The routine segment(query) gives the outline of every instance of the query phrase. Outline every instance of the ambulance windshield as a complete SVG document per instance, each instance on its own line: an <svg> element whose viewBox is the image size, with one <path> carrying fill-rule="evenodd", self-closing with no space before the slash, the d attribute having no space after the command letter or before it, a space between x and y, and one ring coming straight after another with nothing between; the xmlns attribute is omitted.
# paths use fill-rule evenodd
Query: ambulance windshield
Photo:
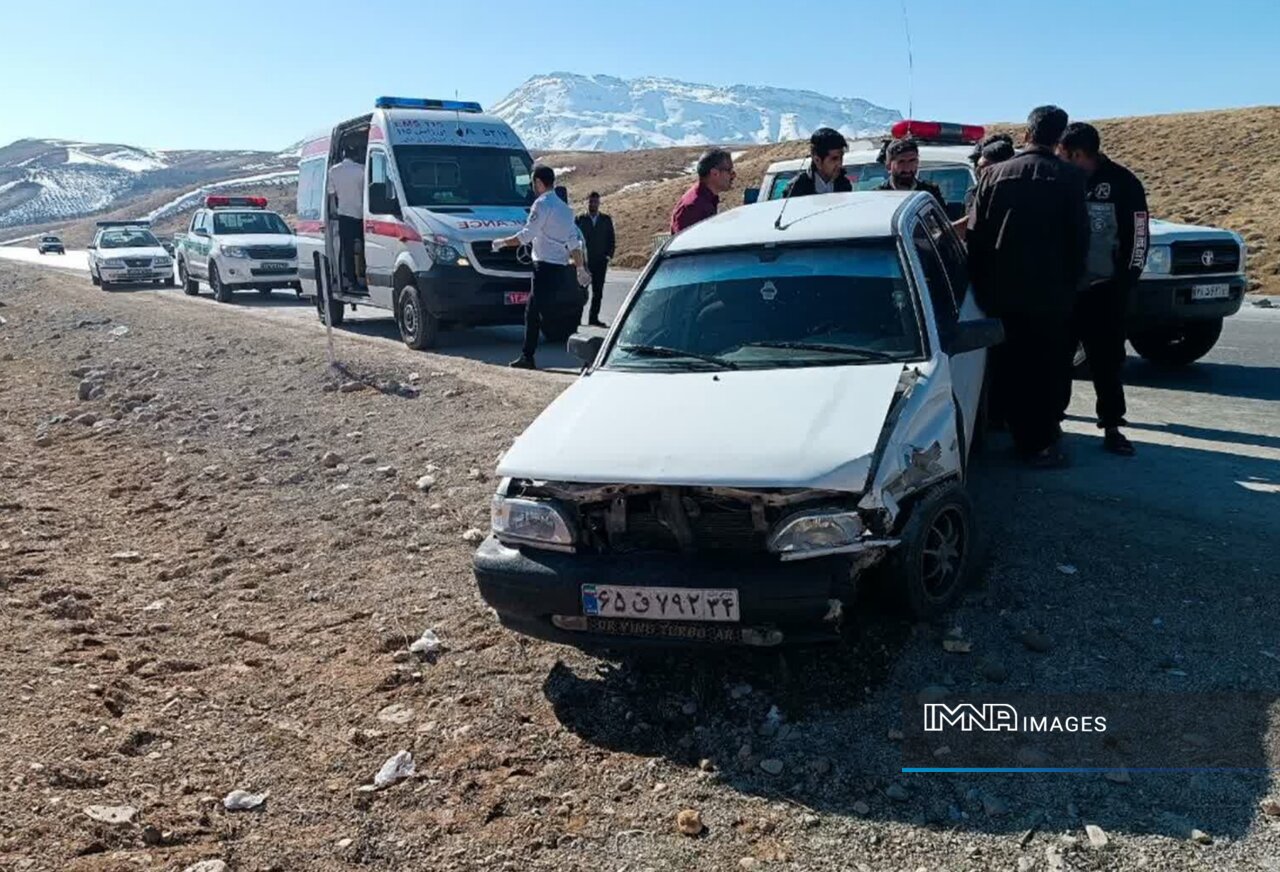
<svg viewBox="0 0 1280 872"><path fill-rule="evenodd" d="M408 205L427 208L454 209L488 206L528 206L532 201L531 175L532 167L528 154L522 150L426 145L396 145L394 151Z"/></svg>

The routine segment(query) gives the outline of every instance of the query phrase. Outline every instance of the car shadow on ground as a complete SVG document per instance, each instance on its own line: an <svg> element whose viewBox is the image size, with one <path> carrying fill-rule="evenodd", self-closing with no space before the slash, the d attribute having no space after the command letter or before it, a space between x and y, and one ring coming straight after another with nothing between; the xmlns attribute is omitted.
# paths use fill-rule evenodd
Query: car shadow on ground
<svg viewBox="0 0 1280 872"><path fill-rule="evenodd" d="M1190 366L1172 369L1155 365L1139 358L1130 357L1123 373L1126 385L1211 394L1248 399L1280 401L1280 367L1262 367L1201 360Z"/></svg>
<svg viewBox="0 0 1280 872"><path fill-rule="evenodd" d="M1095 437L1068 436L1075 467L1048 473L1026 470L1011 459L1007 441L995 437L972 471L971 486L990 546L973 590L956 610L934 625L906 621L875 595L860 597L842 644L781 652L686 650L660 655L618 655L575 668L562 660L544 681L544 692L564 727L601 748L664 760L747 795L776 799L813 811L964 832L1076 831L1087 822L1111 831L1189 838L1194 827L1217 838L1243 836L1254 823L1280 756L1267 728L1280 686L1280 652L1272 617L1280 606L1269 543L1280 530L1277 496L1243 486L1249 480L1275 481L1275 463L1247 456L1144 443L1132 461L1106 456ZM903 765L925 765L908 754L898 730L918 731L926 699L949 699L1085 706L1126 726L1100 739L1108 772L902 773ZM1085 766L1041 736L1010 736L1005 766ZM933 766L966 766L953 752L923 761ZM965 641L967 653L953 653L942 643L949 638Z"/></svg>
<svg viewBox="0 0 1280 872"><path fill-rule="evenodd" d="M1275 435L1236 431L1174 423L1151 424L1139 422L1127 424L1124 429L1163 433L1177 436L1265 448L1280 448L1280 436ZM1077 415L1068 415L1066 419L1092 426L1096 420L1092 417Z"/></svg>
<svg viewBox="0 0 1280 872"><path fill-rule="evenodd" d="M520 355L523 338L523 326L495 326L491 327L457 328L441 331L436 345L429 352L494 365L505 366ZM539 368L560 372L578 372L582 366L567 350L566 344L541 341L535 356ZM398 328L393 318L387 317L347 318L340 329L354 334L401 341Z"/></svg>

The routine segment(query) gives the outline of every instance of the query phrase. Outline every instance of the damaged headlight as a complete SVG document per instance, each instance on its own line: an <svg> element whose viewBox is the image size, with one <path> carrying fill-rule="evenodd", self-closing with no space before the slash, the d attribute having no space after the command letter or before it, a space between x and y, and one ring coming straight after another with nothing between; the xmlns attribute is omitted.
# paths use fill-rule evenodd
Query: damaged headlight
<svg viewBox="0 0 1280 872"><path fill-rule="evenodd" d="M491 524L493 532L499 540L515 544L526 544L558 550L570 550L573 545L573 536L568 521L555 505L543 501L505 497L500 495L494 495L491 505Z"/></svg>
<svg viewBox="0 0 1280 872"><path fill-rule="evenodd" d="M831 510L796 514L781 520L769 538L768 545L769 550L782 556L784 560L819 556L848 550L862 538L866 528L857 513Z"/></svg>

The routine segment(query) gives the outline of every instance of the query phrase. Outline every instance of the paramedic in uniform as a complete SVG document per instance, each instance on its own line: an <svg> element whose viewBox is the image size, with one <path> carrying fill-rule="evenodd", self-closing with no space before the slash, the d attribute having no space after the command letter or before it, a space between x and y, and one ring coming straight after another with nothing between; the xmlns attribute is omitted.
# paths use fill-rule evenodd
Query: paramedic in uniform
<svg viewBox="0 0 1280 872"><path fill-rule="evenodd" d="M1121 372L1126 356L1126 316L1130 296L1145 266L1148 244L1148 210L1144 186L1132 172L1100 152L1100 134L1091 124L1070 123L1058 145L1058 155L1083 170L1087 176L1086 197L1091 226L1087 271L1089 284L1076 301L1073 322L1074 338L1084 346L1096 394L1097 426L1104 431L1103 448L1119 456L1132 456L1136 450L1119 429L1125 422L1126 407ZM1064 411L1070 397L1069 392L1063 398Z"/></svg>
<svg viewBox="0 0 1280 872"><path fill-rule="evenodd" d="M364 174L363 166L354 160L355 148L347 144L343 150L343 160L329 169L328 178L328 193L335 197L339 231L341 283L344 290L355 289L358 285L355 266L354 251L355 241L362 235Z"/></svg>
<svg viewBox="0 0 1280 872"><path fill-rule="evenodd" d="M492 244L493 251L530 244L533 261L533 276L530 296L526 304L524 343L521 356L510 364L513 368L536 369L534 357L543 315L560 296L574 291L575 267L582 267L582 242L571 208L555 193L555 173L549 166L534 167L532 185L537 197L531 207L525 227L516 235L495 240Z"/></svg>

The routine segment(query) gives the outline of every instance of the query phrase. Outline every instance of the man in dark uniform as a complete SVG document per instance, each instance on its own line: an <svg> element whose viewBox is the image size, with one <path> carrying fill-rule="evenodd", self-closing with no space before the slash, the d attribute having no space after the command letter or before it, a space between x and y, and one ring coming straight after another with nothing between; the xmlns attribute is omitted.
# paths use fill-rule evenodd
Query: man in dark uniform
<svg viewBox="0 0 1280 872"><path fill-rule="evenodd" d="M918 178L919 162L919 146L913 138L895 140L887 145L884 153L888 177L876 190L887 191L925 191L933 195L939 204L945 209L945 201L940 188L932 183Z"/></svg>
<svg viewBox="0 0 1280 872"><path fill-rule="evenodd" d="M1089 221L1085 203L1085 180L1082 171L1057 157L1054 151L1068 123L1067 113L1056 106L1042 106L1029 113L1024 149L1012 159L988 167L981 173L967 235L970 270L978 302L989 315L1002 319L1005 328L1004 363L994 374L1005 382L999 392L1005 398L1007 423L1019 453L1035 468L1059 467L1068 462L1060 446L1061 398L1070 388L1072 355L1070 320L1082 281L1089 244Z"/></svg>
<svg viewBox="0 0 1280 872"><path fill-rule="evenodd" d="M1058 146L1058 155L1081 169L1087 176L1087 204L1091 225L1087 271L1089 286L1078 299L1073 318L1074 338L1084 346L1096 394L1097 426L1104 431L1104 449L1122 456L1132 456L1136 450L1120 430L1126 410L1121 373L1125 359L1125 321L1129 298L1145 266L1148 244L1148 210L1144 186L1132 172L1102 154L1099 132L1090 124L1074 123L1068 126Z"/></svg>
<svg viewBox="0 0 1280 872"><path fill-rule="evenodd" d="M843 162L848 143L843 135L831 128L823 127L815 131L810 138L811 149L810 164L806 170L795 177L787 187L783 197L788 198L818 194L851 192L853 187L845 172Z"/></svg>
<svg viewBox="0 0 1280 872"><path fill-rule="evenodd" d="M587 212L578 216L576 222L585 242L591 279L591 298L588 324L592 326L605 327L599 316L609 262L614 255L616 242L613 223L609 215L600 212L600 194L594 191L589 194Z"/></svg>

